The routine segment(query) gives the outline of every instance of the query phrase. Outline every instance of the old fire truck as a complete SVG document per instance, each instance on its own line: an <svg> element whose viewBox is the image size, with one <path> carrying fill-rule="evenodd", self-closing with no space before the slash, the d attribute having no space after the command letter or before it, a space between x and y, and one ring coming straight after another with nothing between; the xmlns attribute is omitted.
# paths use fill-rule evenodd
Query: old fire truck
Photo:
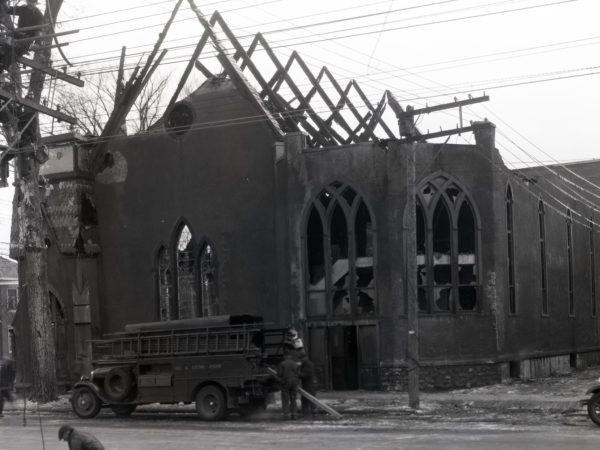
<svg viewBox="0 0 600 450"><path fill-rule="evenodd" d="M211 421L220 420L231 410L248 413L265 407L268 394L277 390L276 381L267 369L281 361L286 329L268 328L258 316L217 316L213 317L126 325L124 332L107 335L104 339L92 341L93 369L89 376L75 384L71 399L73 411L81 418L94 418L102 407L108 407L118 416L128 416L140 405L154 403L194 403L200 419Z"/></svg>

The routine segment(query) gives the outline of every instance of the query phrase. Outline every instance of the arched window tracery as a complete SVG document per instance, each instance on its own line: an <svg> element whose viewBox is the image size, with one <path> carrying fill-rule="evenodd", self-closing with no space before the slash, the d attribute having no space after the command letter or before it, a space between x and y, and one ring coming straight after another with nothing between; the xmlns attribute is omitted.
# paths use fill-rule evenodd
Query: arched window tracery
<svg viewBox="0 0 600 450"><path fill-rule="evenodd" d="M365 202L353 188L340 182L333 182L317 195L309 209L305 230L306 278L307 288L306 309L308 318L321 317L353 317L374 315L376 310L375 275L374 255L375 230L370 212Z"/></svg>
<svg viewBox="0 0 600 450"><path fill-rule="evenodd" d="M479 278L478 273L478 228L473 206L463 189L455 182L443 175L438 175L422 184L417 190L416 211L417 288L419 309L421 313L436 313L466 311L476 311L478 307Z"/></svg>

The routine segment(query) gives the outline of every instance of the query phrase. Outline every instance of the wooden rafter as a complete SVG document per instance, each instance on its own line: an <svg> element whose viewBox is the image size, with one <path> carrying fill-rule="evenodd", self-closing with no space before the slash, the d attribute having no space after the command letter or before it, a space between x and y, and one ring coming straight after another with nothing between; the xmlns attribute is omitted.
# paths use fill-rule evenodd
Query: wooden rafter
<svg viewBox="0 0 600 450"><path fill-rule="evenodd" d="M346 88L342 91L341 87L337 81L325 66L322 70L339 94L341 98L343 98L349 109L359 123L358 127L353 130L353 136L356 141L359 141L358 134L361 128L365 130L372 140L377 140L377 136L374 134L373 130L368 127L368 121L371 115L370 110L367 114L367 117L363 117L350 99L349 97L349 93L353 85L352 81L347 84Z"/></svg>
<svg viewBox="0 0 600 450"><path fill-rule="evenodd" d="M269 98L280 112L285 123L288 128L293 131L298 131L298 127L294 121L288 119L287 115L285 113L285 104L279 103L279 99L274 94L272 90L268 86L266 81L263 77L261 73L247 54L235 36L217 11L213 16L216 22L221 28L234 47L235 51L240 53L242 60L246 63L248 68L259 84L262 90L267 91Z"/></svg>
<svg viewBox="0 0 600 450"><path fill-rule="evenodd" d="M308 103L298 87L289 74L283 67L281 63L265 39L260 34L259 39L261 44L276 67L282 71L282 75L288 87L289 87L300 103L300 107L306 112L314 123L318 126L320 135L324 137L320 139L322 145L331 145L336 143L336 139L333 132L332 128L327 126L318 114L313 109L309 103Z"/></svg>
<svg viewBox="0 0 600 450"><path fill-rule="evenodd" d="M196 15L198 20L209 35L212 42L217 52L217 58L241 94L246 96L255 106L261 110L267 123L278 139L283 139L283 133L277 121L261 100L258 94L250 84L236 63L230 55L226 53L215 33L213 29L213 25L206 20L193 0L188 0L189 5ZM217 12L213 17L218 21Z"/></svg>
<svg viewBox="0 0 600 450"><path fill-rule="evenodd" d="M389 138L395 138L394 134L389 128L384 121L379 120L383 111L378 112L373 106L356 81L352 80L353 86L365 104L369 109L373 115L369 123L369 127L372 131L378 123L384 130L388 135ZM377 109L378 110L385 104L386 97L384 93L384 96Z"/></svg>
<svg viewBox="0 0 600 450"><path fill-rule="evenodd" d="M218 26L233 50L232 56L226 55L221 46L224 40L215 40L215 46L219 54L218 58L230 78L238 78L236 84L249 82L239 74L245 73L258 84L256 94L264 108L268 110L286 132L303 130L309 135L307 141L311 146L325 146L349 144L369 140L378 141L377 130L380 125L385 137L395 139L396 135L385 122L382 116L388 105L398 114L399 105L393 96L385 94L375 106L371 103L356 81L352 80L343 89L326 67L321 68L318 74L310 70L309 66L295 50L285 63L277 56L273 49L261 33L257 33L245 49L217 10L210 18L210 31L206 29L192 57L189 68L195 65L207 78L213 75L198 59L208 40L215 39L211 34L213 26ZM261 71L253 58L261 50L265 52L274 69L267 72ZM293 74L298 72L303 74L310 84L309 89L303 91L293 78ZM328 109L326 116L315 108L317 101L320 108L323 103ZM332 85L337 96L326 90L324 80ZM351 97L352 90L356 92L360 101L352 102ZM189 74L189 69L185 69L184 80ZM205 21L196 8L196 14ZM352 126L348 120L353 116ZM195 0L188 0L192 6Z"/></svg>

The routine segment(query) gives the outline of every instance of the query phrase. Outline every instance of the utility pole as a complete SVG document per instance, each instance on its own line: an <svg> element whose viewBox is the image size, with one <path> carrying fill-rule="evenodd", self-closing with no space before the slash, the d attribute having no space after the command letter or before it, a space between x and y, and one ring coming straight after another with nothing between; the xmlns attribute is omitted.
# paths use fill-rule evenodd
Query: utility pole
<svg viewBox="0 0 600 450"><path fill-rule="evenodd" d="M419 409L419 364L418 301L416 281L417 273L416 250L416 214L415 157L416 149L419 144L415 143L401 145L406 151L406 208L407 214L405 248L405 277L407 308L407 358L409 406L415 409Z"/></svg>
<svg viewBox="0 0 600 450"><path fill-rule="evenodd" d="M56 366L54 332L49 301L47 274L47 252L45 242L46 230L42 207L42 195L39 174L40 165L48 158L41 141L38 118L39 113L59 113L39 105L46 71L42 70L33 70L30 80L27 96L23 99L22 92L21 75L17 64L14 60L9 68L12 76L12 86L10 92L3 92L0 98L10 117L3 124L9 141L8 146L0 158L14 158L15 172L15 196L13 204L13 229L11 233L11 256L19 261L19 283L21 296L24 300L29 324L30 348L31 378L32 382L31 397L38 402L47 402L55 399L57 395ZM36 50L33 65L48 67L50 59L53 33L43 29L38 51ZM55 22L63 0L47 0L44 21L47 25Z"/></svg>

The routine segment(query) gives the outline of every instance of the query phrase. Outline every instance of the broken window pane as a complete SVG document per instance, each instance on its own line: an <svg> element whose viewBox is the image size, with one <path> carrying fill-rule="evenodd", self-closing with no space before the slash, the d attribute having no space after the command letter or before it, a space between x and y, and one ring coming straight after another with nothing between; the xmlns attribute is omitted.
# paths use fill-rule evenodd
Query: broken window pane
<svg viewBox="0 0 600 450"><path fill-rule="evenodd" d="M356 253L357 257L373 256L373 235L372 224L369 212L363 200L361 202L356 214L355 231Z"/></svg>
<svg viewBox="0 0 600 450"><path fill-rule="evenodd" d="M356 283L357 287L361 288L368 287L374 287L374 273L372 265L372 260L370 266L360 267L356 267Z"/></svg>
<svg viewBox="0 0 600 450"><path fill-rule="evenodd" d="M446 190L446 194L452 203L456 203L455 202L457 198L460 193L460 190L456 185L452 184Z"/></svg>
<svg viewBox="0 0 600 450"><path fill-rule="evenodd" d="M199 315L197 300L197 296L195 278L195 261L192 237L188 226L184 225L181 230L177 242L177 269L178 313L178 318L181 319L196 317Z"/></svg>
<svg viewBox="0 0 600 450"><path fill-rule="evenodd" d="M416 209L416 250L418 255L426 253L426 231L425 219L423 214L423 210L420 204L417 202Z"/></svg>
<svg viewBox="0 0 600 450"><path fill-rule="evenodd" d="M346 290L333 291L333 300L332 311L334 315L346 315L351 313L351 305L350 303L349 292Z"/></svg>
<svg viewBox="0 0 600 450"><path fill-rule="evenodd" d="M326 291L312 291L308 293L307 314L309 317L318 316L324 316L327 314L326 301Z"/></svg>
<svg viewBox="0 0 600 450"><path fill-rule="evenodd" d="M477 304L477 300L476 287L474 286L459 286L459 305L461 310L474 310Z"/></svg>
<svg viewBox="0 0 600 450"><path fill-rule="evenodd" d="M334 265L336 261L340 259L348 259L348 232L346 218L342 209L339 204L335 206L331 221L330 234L331 256L331 260Z"/></svg>
<svg viewBox="0 0 600 450"><path fill-rule="evenodd" d="M307 251L310 289L325 289L325 274L324 259L323 236L323 229L322 222L317 210L313 205L309 218L307 229Z"/></svg>
<svg viewBox="0 0 600 450"><path fill-rule="evenodd" d="M433 196L434 196L437 191L431 184L428 184L422 188L421 193L426 204L430 203Z"/></svg>
<svg viewBox="0 0 600 450"><path fill-rule="evenodd" d="M358 290L358 314L365 315L374 314L375 310L375 306L374 293L373 289L367 289L363 290Z"/></svg>
<svg viewBox="0 0 600 450"><path fill-rule="evenodd" d="M458 218L457 228L458 236L458 253L475 253L475 222L473 213L468 203L464 201L461 206Z"/></svg>
<svg viewBox="0 0 600 450"><path fill-rule="evenodd" d="M429 312L429 302L428 300L426 287L420 286L419 286L417 291L418 299L418 307L420 312Z"/></svg>
<svg viewBox="0 0 600 450"><path fill-rule="evenodd" d="M168 254L167 250L163 246L158 253L158 283L159 305L159 319L163 321L172 319L171 310L171 272Z"/></svg>
<svg viewBox="0 0 600 450"><path fill-rule="evenodd" d="M202 248L200 255L200 279L202 306L202 316L213 316L219 314L219 309L217 293L216 270L213 252L212 248L209 244L205 244Z"/></svg>
<svg viewBox="0 0 600 450"><path fill-rule="evenodd" d="M434 285L443 285L452 283L451 274L451 265L447 265L435 265L433 269L434 277Z"/></svg>
<svg viewBox="0 0 600 450"><path fill-rule="evenodd" d="M461 285L468 284L472 284L476 283L475 265L463 265L459 267L459 282Z"/></svg>
<svg viewBox="0 0 600 450"><path fill-rule="evenodd" d="M452 287L446 287L442 288L440 287L434 287L434 301L436 309L440 311L449 311L451 302L452 292Z"/></svg>
<svg viewBox="0 0 600 450"><path fill-rule="evenodd" d="M324 208L327 209L327 208L333 197L331 193L326 190L325 190L320 194L319 198Z"/></svg>
<svg viewBox="0 0 600 450"><path fill-rule="evenodd" d="M352 188L348 187L344 190L342 195L350 207L351 206L352 206L354 200L357 194L356 193Z"/></svg>

